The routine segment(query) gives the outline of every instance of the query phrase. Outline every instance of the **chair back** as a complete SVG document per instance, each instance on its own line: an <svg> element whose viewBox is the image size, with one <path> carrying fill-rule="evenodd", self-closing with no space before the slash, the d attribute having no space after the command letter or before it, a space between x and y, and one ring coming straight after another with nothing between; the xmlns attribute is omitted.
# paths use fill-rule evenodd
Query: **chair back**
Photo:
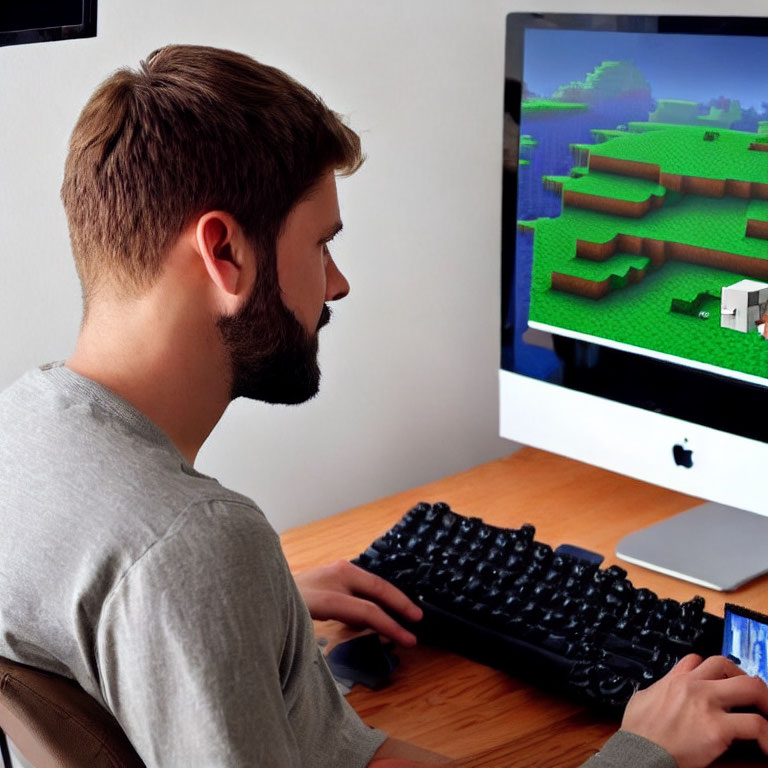
<svg viewBox="0 0 768 768"><path fill-rule="evenodd" d="M145 768L116 719L76 683L64 677L14 662L0 656L0 727L25 759L37 768Z"/></svg>

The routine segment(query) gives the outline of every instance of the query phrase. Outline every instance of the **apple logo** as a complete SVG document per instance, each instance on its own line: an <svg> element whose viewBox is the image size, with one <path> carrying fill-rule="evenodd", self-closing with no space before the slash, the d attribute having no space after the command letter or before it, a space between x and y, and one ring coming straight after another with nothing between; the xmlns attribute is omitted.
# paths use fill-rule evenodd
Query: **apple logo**
<svg viewBox="0 0 768 768"><path fill-rule="evenodd" d="M693 451L685 447L688 441L685 439L682 444L675 444L672 449L674 460L676 465L685 467L690 469L693 465L692 455Z"/></svg>

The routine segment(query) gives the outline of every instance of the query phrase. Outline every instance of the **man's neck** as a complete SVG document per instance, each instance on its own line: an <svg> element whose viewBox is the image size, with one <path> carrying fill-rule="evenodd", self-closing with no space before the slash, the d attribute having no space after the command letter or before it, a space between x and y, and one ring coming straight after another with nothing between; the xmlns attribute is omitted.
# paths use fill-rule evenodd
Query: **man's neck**
<svg viewBox="0 0 768 768"><path fill-rule="evenodd" d="M147 301L137 301L130 306L122 305L90 314L81 331L74 354L66 361L67 368L104 386L130 403L164 431L192 465L200 448L221 417L229 402L228 363L211 320L195 329L189 313L175 312L173 307L165 307L161 314Z"/></svg>

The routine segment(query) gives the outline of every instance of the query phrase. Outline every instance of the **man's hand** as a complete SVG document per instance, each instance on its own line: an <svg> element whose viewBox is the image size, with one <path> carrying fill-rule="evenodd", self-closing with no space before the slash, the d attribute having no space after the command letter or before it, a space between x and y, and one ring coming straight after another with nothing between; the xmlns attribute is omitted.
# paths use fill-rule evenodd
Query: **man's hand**
<svg viewBox="0 0 768 768"><path fill-rule="evenodd" d="M319 620L334 619L350 625L370 628L404 646L416 645L416 637L397 623L385 610L395 612L412 622L422 619L422 611L401 591L381 578L362 569L345 560L340 560L331 565L314 568L295 575L295 580L313 619Z"/></svg>
<svg viewBox="0 0 768 768"><path fill-rule="evenodd" d="M690 655L682 659L667 675L645 690L636 693L628 703L622 723L622 729L644 737L666 749L676 760L680 768L704 768L722 754L735 739L757 740L763 751L768 753L768 686L760 679L748 676L737 666L722 656L711 657L703 661L700 656ZM745 707L756 708L765 715L730 711Z"/></svg>

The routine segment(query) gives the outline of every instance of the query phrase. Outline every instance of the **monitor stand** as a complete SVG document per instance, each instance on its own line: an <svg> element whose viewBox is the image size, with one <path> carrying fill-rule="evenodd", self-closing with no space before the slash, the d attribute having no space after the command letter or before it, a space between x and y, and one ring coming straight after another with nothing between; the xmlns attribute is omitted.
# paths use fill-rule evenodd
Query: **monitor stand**
<svg viewBox="0 0 768 768"><path fill-rule="evenodd" d="M719 591L730 591L758 576L768 572L768 517L713 502L709 502L624 537L617 545L616 555L625 561L636 564Z"/></svg>

